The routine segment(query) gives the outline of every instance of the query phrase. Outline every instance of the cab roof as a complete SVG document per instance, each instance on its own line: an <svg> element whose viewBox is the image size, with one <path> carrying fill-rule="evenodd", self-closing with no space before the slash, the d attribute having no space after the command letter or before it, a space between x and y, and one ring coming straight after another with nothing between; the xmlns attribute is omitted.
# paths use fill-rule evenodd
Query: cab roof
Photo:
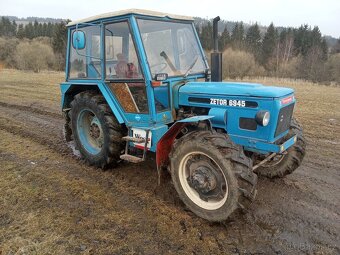
<svg viewBox="0 0 340 255"><path fill-rule="evenodd" d="M147 16L167 18L182 20L187 20L194 21L193 17L187 16L178 15L147 10L139 9L127 9L125 10L124 10L113 12L106 13L86 18L73 21L68 23L67 26L72 26L81 23L85 23L95 21L102 19L121 16L132 14Z"/></svg>

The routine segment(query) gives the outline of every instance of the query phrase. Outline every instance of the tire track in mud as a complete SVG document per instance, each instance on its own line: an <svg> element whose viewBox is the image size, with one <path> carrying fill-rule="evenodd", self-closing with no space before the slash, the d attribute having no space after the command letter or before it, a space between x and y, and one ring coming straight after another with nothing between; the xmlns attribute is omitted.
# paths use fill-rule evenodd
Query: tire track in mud
<svg viewBox="0 0 340 255"><path fill-rule="evenodd" d="M59 119L62 119L62 115L55 112L48 111L31 106L33 105L24 106L26 105L21 105L13 104L2 102L0 100L0 107L11 109L16 109L20 111L35 113L39 114L40 115L44 115L52 117Z"/></svg>
<svg viewBox="0 0 340 255"><path fill-rule="evenodd" d="M11 104L0 102L0 129L4 130L10 133L24 137L29 138L38 143L46 146L64 155L67 154L71 155L72 149L68 147L62 136L63 117L60 114L29 106Z"/></svg>

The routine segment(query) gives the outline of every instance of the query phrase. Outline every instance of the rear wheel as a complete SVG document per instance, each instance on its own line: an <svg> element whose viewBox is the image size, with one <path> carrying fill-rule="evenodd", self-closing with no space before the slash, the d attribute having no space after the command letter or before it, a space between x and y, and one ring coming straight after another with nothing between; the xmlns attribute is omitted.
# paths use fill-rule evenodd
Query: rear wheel
<svg viewBox="0 0 340 255"><path fill-rule="evenodd" d="M122 136L122 129L103 97L95 92L89 91L85 91L76 95L71 103L70 115L72 131L75 143L82 156L88 164L103 168L117 163L121 152L122 146L121 138Z"/></svg>
<svg viewBox="0 0 340 255"><path fill-rule="evenodd" d="M287 139L295 135L298 137L296 143L287 150L286 154L277 155L269 161L264 164L256 169L255 172L260 175L270 178L276 178L283 177L290 174L300 166L305 155L306 146L306 142L304 137L302 128L298 122L294 119L292 119L291 124L290 131L284 139Z"/></svg>
<svg viewBox="0 0 340 255"><path fill-rule="evenodd" d="M202 131L188 134L179 139L175 144L170 156L171 160L171 171L173 183L180 197L189 209L199 216L210 221L222 221L228 218L237 208L246 208L255 197L256 191L257 176L252 171L251 164L251 160L245 156L241 147L231 142L227 135Z"/></svg>

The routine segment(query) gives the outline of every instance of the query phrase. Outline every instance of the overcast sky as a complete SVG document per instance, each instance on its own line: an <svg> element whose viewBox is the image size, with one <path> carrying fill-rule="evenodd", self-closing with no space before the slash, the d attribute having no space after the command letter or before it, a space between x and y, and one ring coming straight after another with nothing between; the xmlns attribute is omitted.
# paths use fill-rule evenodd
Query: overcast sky
<svg viewBox="0 0 340 255"><path fill-rule="evenodd" d="M131 8L149 9L150 10L208 18L212 18L218 15L223 19L233 21L243 21L247 23L251 23L256 21L262 25L269 25L271 21L277 26L298 26L302 24L318 25L322 33L328 35L340 38L340 0L237 0L231 1L223 0L219 1L215 0L122 0L93 0L89 1L81 0L0 0L0 15L11 15L20 17L35 16L39 17L68 18L73 20L103 13L108 12Z"/></svg>

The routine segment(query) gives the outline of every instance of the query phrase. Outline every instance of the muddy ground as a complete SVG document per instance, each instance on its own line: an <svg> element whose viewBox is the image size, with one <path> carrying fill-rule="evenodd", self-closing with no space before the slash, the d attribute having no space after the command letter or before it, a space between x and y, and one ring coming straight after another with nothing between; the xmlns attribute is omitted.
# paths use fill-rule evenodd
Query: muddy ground
<svg viewBox="0 0 340 255"><path fill-rule="evenodd" d="M48 72L37 74L5 70L0 71L0 254L194 254L339 254L340 214L340 87L325 86L284 80L258 80L268 84L281 84L295 88L298 102L295 114L303 126L308 143L308 151L302 166L291 175L283 179L270 180L259 178L257 199L246 214L237 214L225 223L210 223L197 217L186 209L179 199L170 181L157 188L157 174L153 157L144 163L138 164L121 163L118 168L105 171L89 167L77 159L62 138L62 119L59 107L60 94L58 85L63 79L63 73Z"/></svg>

